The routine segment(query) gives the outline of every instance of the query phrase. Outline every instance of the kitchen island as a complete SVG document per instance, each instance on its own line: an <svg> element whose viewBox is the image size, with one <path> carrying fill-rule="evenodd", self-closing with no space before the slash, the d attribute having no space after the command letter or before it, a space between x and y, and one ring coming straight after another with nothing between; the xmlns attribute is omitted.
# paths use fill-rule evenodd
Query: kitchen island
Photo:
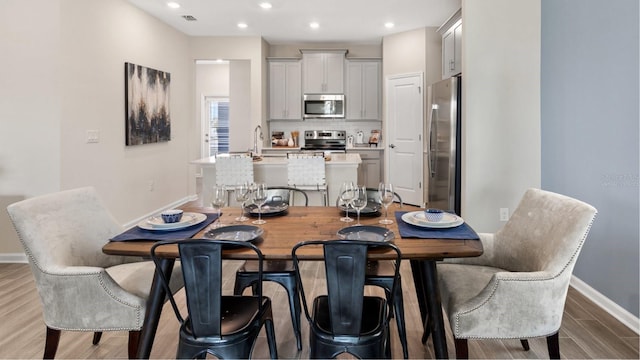
<svg viewBox="0 0 640 360"><path fill-rule="evenodd" d="M329 205L332 207L339 194L340 188L343 182L350 181L357 183L358 175L358 168L362 162L359 154L355 153L332 153L325 163L326 179L328 187ZM254 182L263 182L270 186L287 186L287 161L286 154L282 154L285 156L272 155L274 156L263 155L261 159L253 161L254 169ZM216 181L215 157L208 157L189 162L192 164L201 166L203 177L202 181L203 189L202 193L204 206L208 204L211 196L211 190ZM322 205L322 198L319 192L313 191L307 192L309 199L309 205L312 206ZM296 198L296 205L299 205L299 198ZM231 206L236 205L232 200Z"/></svg>

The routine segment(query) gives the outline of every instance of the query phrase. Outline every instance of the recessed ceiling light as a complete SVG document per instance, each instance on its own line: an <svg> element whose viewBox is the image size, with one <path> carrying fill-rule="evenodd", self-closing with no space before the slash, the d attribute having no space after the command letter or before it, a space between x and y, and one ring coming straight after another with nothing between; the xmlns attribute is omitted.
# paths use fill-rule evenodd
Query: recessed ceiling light
<svg viewBox="0 0 640 360"><path fill-rule="evenodd" d="M319 28L319 23L315 22L311 22L309 25L312 29L316 29Z"/></svg>
<svg viewBox="0 0 640 360"><path fill-rule="evenodd" d="M248 27L248 25L247 24L243 22L239 22L237 25L238 28L244 29Z"/></svg>
<svg viewBox="0 0 640 360"><path fill-rule="evenodd" d="M385 27L390 29L394 27L395 26L394 23L390 22L388 22L384 24Z"/></svg>
<svg viewBox="0 0 640 360"><path fill-rule="evenodd" d="M167 6L173 9L177 9L180 8L180 4L176 2L169 2L168 1Z"/></svg>
<svg viewBox="0 0 640 360"><path fill-rule="evenodd" d="M264 9L270 9L272 8L272 4L268 2L263 2L259 4L260 7Z"/></svg>

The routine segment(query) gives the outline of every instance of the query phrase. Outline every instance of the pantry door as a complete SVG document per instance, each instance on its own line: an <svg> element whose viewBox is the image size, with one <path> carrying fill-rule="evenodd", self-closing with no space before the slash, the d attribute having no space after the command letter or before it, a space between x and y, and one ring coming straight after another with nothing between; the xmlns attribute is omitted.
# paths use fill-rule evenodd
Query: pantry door
<svg viewBox="0 0 640 360"><path fill-rule="evenodd" d="M405 203L420 206L424 204L422 184L423 164L422 153L424 96L423 91L423 74L409 74L403 75L391 76L387 78L387 101L386 120L387 138L385 142L387 146L386 157L386 180L393 185L394 189L402 198Z"/></svg>

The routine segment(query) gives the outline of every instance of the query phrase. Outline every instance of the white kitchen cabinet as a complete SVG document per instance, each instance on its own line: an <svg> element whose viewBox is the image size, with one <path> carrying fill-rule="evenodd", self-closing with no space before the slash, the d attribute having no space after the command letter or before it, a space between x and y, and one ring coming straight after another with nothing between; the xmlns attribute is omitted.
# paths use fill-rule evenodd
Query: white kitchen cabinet
<svg viewBox="0 0 640 360"><path fill-rule="evenodd" d="M301 50L302 54L303 88L303 93L311 93L315 94L330 93L340 94L344 92L344 65L346 50L326 51Z"/></svg>
<svg viewBox="0 0 640 360"><path fill-rule="evenodd" d="M296 59L269 59L269 119L290 120L302 120L301 65L300 60Z"/></svg>
<svg viewBox="0 0 640 360"><path fill-rule="evenodd" d="M346 120L380 120L381 89L381 60L368 60L360 59L354 60L347 60L346 81Z"/></svg>
<svg viewBox="0 0 640 360"><path fill-rule="evenodd" d="M368 150L355 148L347 150L349 153L354 152L359 154L362 162L358 168L358 185L363 185L367 187L376 189L383 178L383 170L382 155L383 151L379 149L374 149Z"/></svg>
<svg viewBox="0 0 640 360"><path fill-rule="evenodd" d="M442 78L445 79L460 74L462 70L461 67L462 26L461 11L459 10L450 18L438 30L442 35Z"/></svg>

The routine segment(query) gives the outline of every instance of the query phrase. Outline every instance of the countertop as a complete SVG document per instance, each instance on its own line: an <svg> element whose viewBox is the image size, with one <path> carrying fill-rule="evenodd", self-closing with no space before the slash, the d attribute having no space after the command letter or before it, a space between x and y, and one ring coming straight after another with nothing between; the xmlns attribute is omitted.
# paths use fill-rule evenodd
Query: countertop
<svg viewBox="0 0 640 360"><path fill-rule="evenodd" d="M324 163L328 166L355 165L359 165L362 161L358 153L332 153L330 155L330 159ZM253 160L254 166L284 165L287 165L287 158L283 156L262 156L260 160ZM215 156L209 157L191 161L190 164L205 166L215 166Z"/></svg>
<svg viewBox="0 0 640 360"><path fill-rule="evenodd" d="M351 148L347 148L346 150L347 152L360 151L384 151L384 145L379 143L377 147L374 147L376 146L371 147L367 144L363 144L365 145L359 146L357 145Z"/></svg>

